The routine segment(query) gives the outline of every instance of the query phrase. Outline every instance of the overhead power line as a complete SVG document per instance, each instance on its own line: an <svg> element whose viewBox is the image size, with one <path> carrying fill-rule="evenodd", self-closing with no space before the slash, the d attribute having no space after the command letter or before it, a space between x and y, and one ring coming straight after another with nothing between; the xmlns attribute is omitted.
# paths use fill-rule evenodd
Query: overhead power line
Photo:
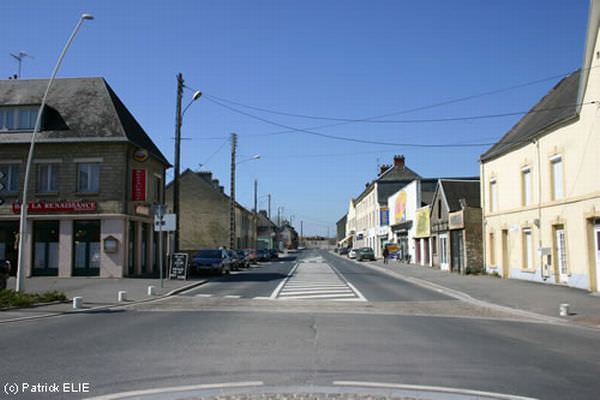
<svg viewBox="0 0 600 400"><path fill-rule="evenodd" d="M529 113L550 112L580 105L595 104L595 101L586 102L582 103L568 104L561 106L552 107L535 110L521 111L492 114L486 114L467 116L421 119L399 119L395 120L367 119L355 119L328 117L323 117L303 115L272 111L246 105L219 97L206 95L207 98L211 98L226 103L238 105L242 107L280 115L289 115L301 118L315 119L337 121L342 121L350 123L378 123L383 124L406 123L424 123L447 122L498 118L522 115Z"/></svg>

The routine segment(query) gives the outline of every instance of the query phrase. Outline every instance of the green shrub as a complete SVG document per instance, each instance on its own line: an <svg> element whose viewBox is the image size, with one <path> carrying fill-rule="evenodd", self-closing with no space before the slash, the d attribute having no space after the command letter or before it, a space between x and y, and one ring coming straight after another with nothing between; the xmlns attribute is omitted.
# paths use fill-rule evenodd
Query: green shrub
<svg viewBox="0 0 600 400"><path fill-rule="evenodd" d="M52 291L41 293L33 293L17 292L11 289L2 289L0 292L0 308L17 307L28 307L36 304L57 301L66 301L67 299L64 293L56 291Z"/></svg>

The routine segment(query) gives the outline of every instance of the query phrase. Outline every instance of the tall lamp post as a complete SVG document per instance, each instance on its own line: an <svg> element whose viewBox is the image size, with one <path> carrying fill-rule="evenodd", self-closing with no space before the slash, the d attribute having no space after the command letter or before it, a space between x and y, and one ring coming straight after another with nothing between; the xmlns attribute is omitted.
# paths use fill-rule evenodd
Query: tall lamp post
<svg viewBox="0 0 600 400"><path fill-rule="evenodd" d="M191 104L202 96L202 92L198 91L194 92L191 100L182 111L181 106L184 84L183 76L180 72L177 76L176 124L175 129L175 168L173 186L173 210L176 220L176 225L174 235L174 252L180 251L179 244L180 219L179 200L179 187L180 165L181 137L181 129L183 117Z"/></svg>
<svg viewBox="0 0 600 400"><path fill-rule="evenodd" d="M18 292L24 291L24 258L25 254L24 245L27 234L28 198L28 191L30 170L35 147L35 139L41 128L42 117L49 92L66 54L80 29L84 21L95 19L91 14L82 14L60 54L46 88L37 114L33 132L32 133L25 171L23 191L21 202L19 230L18 245L18 252L17 273L15 290Z"/></svg>

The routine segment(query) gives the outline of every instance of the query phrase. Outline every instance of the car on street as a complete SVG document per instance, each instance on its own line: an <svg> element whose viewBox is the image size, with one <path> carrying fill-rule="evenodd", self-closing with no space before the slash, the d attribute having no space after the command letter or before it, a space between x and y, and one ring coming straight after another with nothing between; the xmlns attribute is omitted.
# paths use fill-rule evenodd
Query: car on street
<svg viewBox="0 0 600 400"><path fill-rule="evenodd" d="M230 273L232 268L232 261L227 251L222 249L202 249L195 253L192 257L190 265L190 274L195 275L205 273L215 273L221 275Z"/></svg>
<svg viewBox="0 0 600 400"><path fill-rule="evenodd" d="M246 249L242 251L244 251L248 260L249 264L256 264L257 262L256 250L254 249Z"/></svg>
<svg viewBox="0 0 600 400"><path fill-rule="evenodd" d="M266 261L270 261L271 257L270 252L266 249L258 249L260 250L256 250L256 257L257 261L263 262Z"/></svg>
<svg viewBox="0 0 600 400"><path fill-rule="evenodd" d="M350 249L347 254L348 258L353 259L355 259L357 256L358 249L352 248L354 249Z"/></svg>
<svg viewBox="0 0 600 400"><path fill-rule="evenodd" d="M278 253L277 249L272 248L274 249L269 249L270 260L271 259L277 259L278 257Z"/></svg>
<svg viewBox="0 0 600 400"><path fill-rule="evenodd" d="M366 260L371 261L375 261L375 255L373 249L369 247L362 247L357 250L357 252L356 257L357 261L362 261Z"/></svg>
<svg viewBox="0 0 600 400"><path fill-rule="evenodd" d="M342 255L347 255L349 253L350 249L351 248L345 247L343 247L339 249L339 254Z"/></svg>
<svg viewBox="0 0 600 400"><path fill-rule="evenodd" d="M248 268L250 265L250 261L249 256L246 252L245 250L239 249L234 251L237 255L239 259L239 266L242 268Z"/></svg>

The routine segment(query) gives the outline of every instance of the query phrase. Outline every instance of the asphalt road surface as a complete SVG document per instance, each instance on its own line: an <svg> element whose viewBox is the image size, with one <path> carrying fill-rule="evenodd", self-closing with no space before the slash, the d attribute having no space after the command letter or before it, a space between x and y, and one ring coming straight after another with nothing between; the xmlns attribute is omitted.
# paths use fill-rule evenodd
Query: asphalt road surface
<svg viewBox="0 0 600 400"><path fill-rule="evenodd" d="M359 264L322 251L304 251L292 257L263 264L228 276L212 277L203 285L168 299L124 308L0 325L0 383L89 383L91 388L88 394L24 394L0 398L37 399L75 399L113 393L188 385L245 382L258 382L270 387L316 388L331 387L338 381L352 381L435 386L495 392L544 399L600 399L600 361L596 353L600 343L600 331L552 324L465 303L448 296L389 277Z"/></svg>

